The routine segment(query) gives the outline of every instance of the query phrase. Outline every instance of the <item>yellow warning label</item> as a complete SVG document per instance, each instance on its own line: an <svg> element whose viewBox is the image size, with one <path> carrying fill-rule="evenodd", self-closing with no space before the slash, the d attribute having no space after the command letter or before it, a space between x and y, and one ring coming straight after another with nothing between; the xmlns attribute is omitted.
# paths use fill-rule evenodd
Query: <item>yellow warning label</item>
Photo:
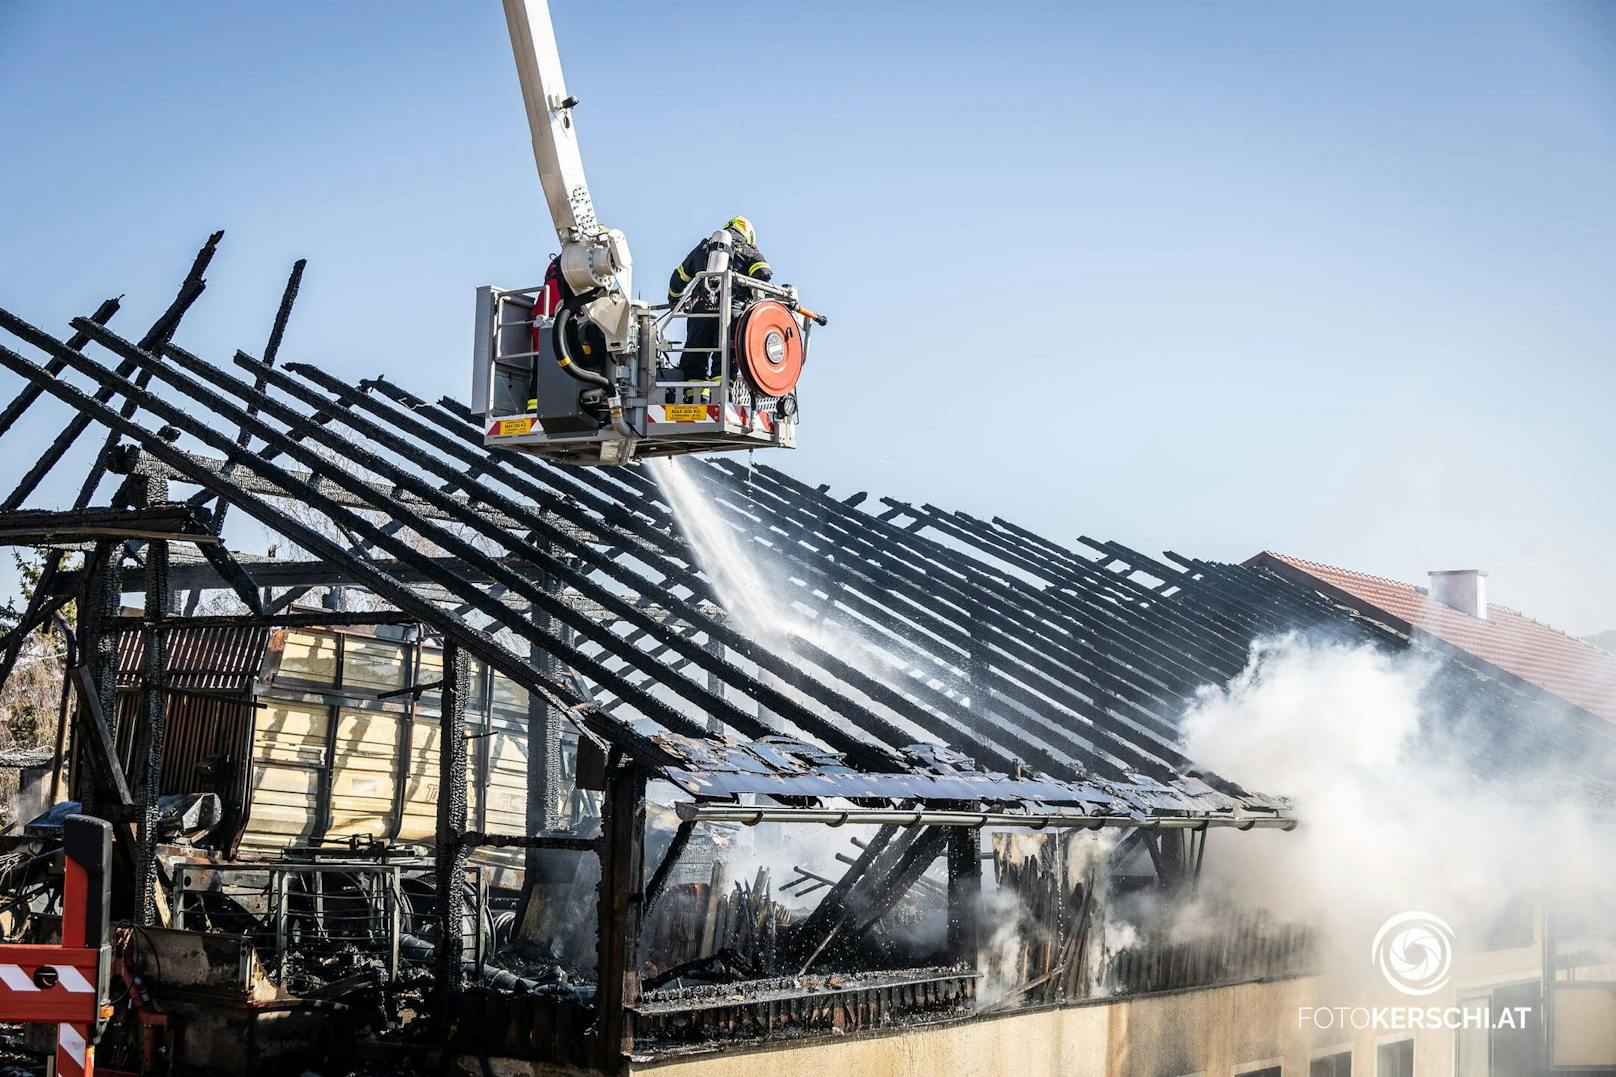
<svg viewBox="0 0 1616 1077"><path fill-rule="evenodd" d="M498 436L510 436L526 434L532 430L534 419L528 416L527 418L501 420L498 425Z"/></svg>
<svg viewBox="0 0 1616 1077"><path fill-rule="evenodd" d="M681 422L703 421L708 417L707 406L700 404L675 404L666 406L665 413L668 421Z"/></svg>

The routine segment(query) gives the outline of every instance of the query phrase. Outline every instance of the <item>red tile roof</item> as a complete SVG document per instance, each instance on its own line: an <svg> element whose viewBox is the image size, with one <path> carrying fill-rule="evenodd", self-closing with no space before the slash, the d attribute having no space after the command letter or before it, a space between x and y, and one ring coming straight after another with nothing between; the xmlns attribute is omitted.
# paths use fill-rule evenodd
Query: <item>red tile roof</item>
<svg viewBox="0 0 1616 1077"><path fill-rule="evenodd" d="M1429 634L1599 716L1616 721L1616 655L1539 622L1514 609L1489 603L1487 618L1477 618L1431 598L1425 588L1269 551L1247 560L1246 565L1263 565L1295 580L1302 574L1329 591L1339 592L1390 617L1404 627Z"/></svg>

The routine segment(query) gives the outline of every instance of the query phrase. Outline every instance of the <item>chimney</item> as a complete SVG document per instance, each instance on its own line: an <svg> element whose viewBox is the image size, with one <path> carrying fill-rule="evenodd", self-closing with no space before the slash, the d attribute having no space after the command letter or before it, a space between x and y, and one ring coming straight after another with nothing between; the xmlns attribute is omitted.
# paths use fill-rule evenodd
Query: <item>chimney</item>
<svg viewBox="0 0 1616 1077"><path fill-rule="evenodd" d="M1485 619L1487 615L1486 584L1487 571L1477 569L1429 571L1431 597L1445 605L1477 618Z"/></svg>

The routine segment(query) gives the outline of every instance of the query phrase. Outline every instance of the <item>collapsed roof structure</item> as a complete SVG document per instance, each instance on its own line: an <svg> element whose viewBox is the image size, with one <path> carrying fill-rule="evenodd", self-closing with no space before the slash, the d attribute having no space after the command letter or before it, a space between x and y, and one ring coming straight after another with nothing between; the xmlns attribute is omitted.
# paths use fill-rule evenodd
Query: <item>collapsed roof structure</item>
<svg viewBox="0 0 1616 1077"><path fill-rule="evenodd" d="M1198 865L1209 829L1296 826L1283 790L1248 790L1184 757L1176 723L1199 689L1239 675L1256 640L1292 632L1400 649L1408 639L1270 571L1169 554L1158 558L1094 538L1068 548L1007 521L858 493L843 498L764 465L687 462L701 496L768 569L768 598L807 628L759 632L687 542L677 512L641 467L568 469L483 449L481 429L457 400L426 401L386 377L350 384L311 364L277 361L303 264L295 266L264 351L217 364L174 342L179 321L200 294L218 234L203 248L170 309L139 336L110 328L115 300L57 334L0 309L0 363L22 386L0 417L2 436L26 413L55 406L60 432L0 505L0 541L48 550L44 573L19 623L0 644L0 680L12 669L25 636L77 600L75 750L83 804L121 824L134 919L162 922L164 898L156 838L166 699L206 684L207 652L175 662L181 632L207 628L406 623L443 642L444 677L411 690L442 692L445 725L465 707L467 661L481 661L530 693L529 833L492 835L467 828L465 739L445 736L438 822L439 938L459 929L464 900L450 880L477 847L595 851L601 859L599 985L586 1058L609 1069L631 1041L635 1006L650 1014L635 977L635 926L698 823L870 822L883 830L805 920L796 953L809 956L853 916L862 874L879 868L894 901L941 855L948 855L950 938L967 967L975 957L976 834L984 827L1126 828L1141 832L1163 876ZM1548 705L1532 689L1448 662L1433 685L1487 722L1490 757L1567 761L1608 731L1584 714L1544 730L1519 717ZM553 813L562 728L575 725L592 760L576 777L607 793L600 836L561 832ZM644 802L647 781L671 782L682 822L663 863L645 883ZM70 507L24 508L79 439L104 435ZM118 647L138 667L134 766L124 772L114 721ZM229 547L223 528L232 511L251 518L308 556L267 558ZM315 588L367 591L371 609L312 611L298 605ZM203 591L229 591L244 612L198 614ZM460 962L442 946L438 975L460 989ZM892 905L869 900L856 918L866 929ZM143 614L125 613L123 594L145 594Z"/></svg>

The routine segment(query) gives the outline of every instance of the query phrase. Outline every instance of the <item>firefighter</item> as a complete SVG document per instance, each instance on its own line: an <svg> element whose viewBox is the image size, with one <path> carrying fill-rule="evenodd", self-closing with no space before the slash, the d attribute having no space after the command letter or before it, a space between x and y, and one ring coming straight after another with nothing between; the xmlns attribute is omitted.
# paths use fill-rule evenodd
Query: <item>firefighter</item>
<svg viewBox="0 0 1616 1077"><path fill-rule="evenodd" d="M719 246L729 246L729 267L738 273L766 282L772 279L771 268L756 244L755 228L746 217L737 216L731 218L721 230L701 241L670 275L669 302L676 301L699 273L707 269L710 253ZM717 377L718 317L699 317L687 320L686 342L678 364L684 381L696 381ZM717 314L717 300L704 291L687 309L696 314Z"/></svg>

